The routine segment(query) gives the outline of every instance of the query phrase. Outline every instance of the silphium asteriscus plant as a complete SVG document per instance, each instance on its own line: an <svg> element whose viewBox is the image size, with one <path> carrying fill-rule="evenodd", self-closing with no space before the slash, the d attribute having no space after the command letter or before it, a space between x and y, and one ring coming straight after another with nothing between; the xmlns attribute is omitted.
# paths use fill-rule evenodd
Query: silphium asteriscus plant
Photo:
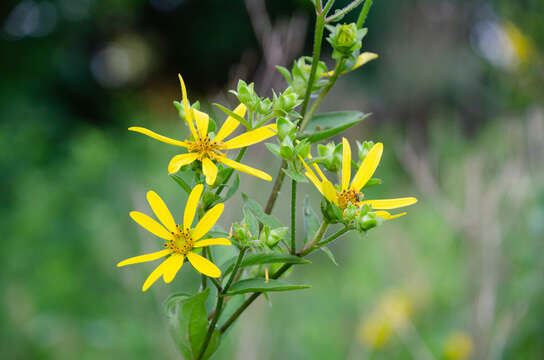
<svg viewBox="0 0 544 360"><path fill-rule="evenodd" d="M217 278L221 276L221 270L209 260L195 252L196 249L213 245L231 245L231 241L226 238L212 238L202 239L218 220L224 209L224 204L220 203L211 208L200 220L195 227L191 228L197 209L198 204L204 188L203 184L198 184L192 190L188 198L184 214L182 227L177 224L163 200L153 191L147 192L147 199L153 211L162 224L145 214L137 211L130 212L130 217L141 226L153 234L163 239L165 249L151 253L129 258L118 263L117 267L156 260L168 256L148 277L145 281L142 288L144 292L157 280L162 276L166 284L170 283L182 266L186 257L197 271L209 277Z"/></svg>
<svg viewBox="0 0 544 360"><path fill-rule="evenodd" d="M169 138L142 127L129 127L130 131L138 132L165 143L181 147L187 150L187 153L180 154L173 157L168 166L168 172L172 174L177 172L184 166L199 160L202 165L202 171L208 185L213 185L216 179L218 171L217 162L221 163L236 170L244 172L268 181L272 179L270 175L262 171L240 163L227 157L226 151L246 147L260 142L277 134L276 124L266 125L244 133L229 140L224 140L237 129L240 122L230 115L214 137L210 139L209 128L209 115L194 108L190 107L185 84L180 74L179 79L181 84L183 105L186 119L192 138L182 141ZM245 104L239 104L233 112L240 117L244 117L247 110Z"/></svg>
<svg viewBox="0 0 544 360"><path fill-rule="evenodd" d="M405 215L405 212L393 215L386 210L399 208L411 205L416 203L417 199L413 197L373 200L365 200L364 195L361 191L373 175L380 162L383 151L383 143L377 143L373 146L362 162L352 181L351 178L351 170L352 166L351 157L351 149L347 139L343 137L341 184L335 186L327 179L319 167L315 162L310 165L307 164L302 157L300 158L306 170L305 175L328 201L334 204L344 211L350 203L359 207L367 204L374 211L376 215L386 220L392 219Z"/></svg>

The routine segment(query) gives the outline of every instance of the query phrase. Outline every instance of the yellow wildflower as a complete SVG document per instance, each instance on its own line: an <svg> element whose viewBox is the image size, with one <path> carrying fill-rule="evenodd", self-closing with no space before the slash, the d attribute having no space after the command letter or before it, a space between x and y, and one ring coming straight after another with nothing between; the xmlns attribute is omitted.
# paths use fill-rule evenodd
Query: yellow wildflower
<svg viewBox="0 0 544 360"><path fill-rule="evenodd" d="M161 135L142 127L130 127L129 130L141 133L165 143L185 148L189 152L174 156L167 167L170 174L178 172L180 168L197 160L202 163L202 170L208 184L213 185L217 175L218 169L214 161L219 162L236 170L241 171L271 182L271 176L266 173L230 159L221 151L242 148L260 142L275 135L277 131L275 124L266 125L240 135L227 141L222 141L238 127L239 121L233 117L229 116L213 139L210 139L208 132L209 115L189 106L186 88L181 75L179 75L182 91L182 96L185 115L192 137L184 141L175 140ZM240 104L233 112L242 117L246 114L246 105Z"/></svg>
<svg viewBox="0 0 544 360"><path fill-rule="evenodd" d="M144 213L134 211L130 212L131 218L140 225L153 234L165 240L166 249L151 253L129 258L117 264L118 267L138 263L146 262L169 256L148 277L142 286L142 291L146 291L162 275L165 283L170 283L184 263L185 256L196 270L207 276L216 278L221 276L221 270L206 258L192 251L193 249L212 245L232 245L227 238L211 238L200 240L212 227L223 212L224 204L217 204L204 215L192 230L191 227L204 186L200 183L190 193L185 209L183 220L183 228L176 224L164 201L153 191L147 192L147 199L153 211L162 224L162 225Z"/></svg>
<svg viewBox="0 0 544 360"><path fill-rule="evenodd" d="M443 352L445 359L452 360L461 360L468 359L472 355L473 347L473 342L470 336L463 332L455 332L448 336L445 342Z"/></svg>
<svg viewBox="0 0 544 360"><path fill-rule="evenodd" d="M346 138L343 138L342 174L341 185L336 187L328 180L320 169L316 163L312 164L313 169L301 158L306 171L305 175L328 201L335 204L342 209L345 209L350 202L355 205L359 206L367 204L374 210L377 216L387 220L399 217L405 215L405 212L400 214L392 215L388 212L383 210L394 209L411 205L417 202L417 199L413 197L375 200L362 200L364 196L361 190L371 178L380 162L383 150L383 144L379 143L375 144L364 159L350 184L351 174L351 148Z"/></svg>
<svg viewBox="0 0 544 360"><path fill-rule="evenodd" d="M352 71L362 66L368 62L377 58L378 58L378 54L370 52L363 52L363 53L359 55L353 67L349 70L345 70L340 73L343 74L349 72L347 71ZM334 74L334 70L331 70L331 71L323 73L322 76L331 76Z"/></svg>

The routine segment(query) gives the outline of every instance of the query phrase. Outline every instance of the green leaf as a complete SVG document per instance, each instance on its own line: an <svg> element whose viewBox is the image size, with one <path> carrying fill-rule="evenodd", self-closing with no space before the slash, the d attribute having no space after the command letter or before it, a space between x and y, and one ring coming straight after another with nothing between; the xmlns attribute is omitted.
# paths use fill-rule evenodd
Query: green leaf
<svg viewBox="0 0 544 360"><path fill-rule="evenodd" d="M308 195L306 196L304 201L303 210L304 227L305 235L305 243L313 239L314 236L320 227L320 223L318 218L316 214L311 207Z"/></svg>
<svg viewBox="0 0 544 360"><path fill-rule="evenodd" d="M243 207L244 221L248 227L247 229L251 234L252 237L258 237L259 233L259 225L255 216L251 210L250 210L246 204L245 203Z"/></svg>
<svg viewBox="0 0 544 360"><path fill-rule="evenodd" d="M242 280L232 285L228 291L227 295L231 295L247 293L252 292L261 292L284 291L289 291L303 289L311 287L307 285L295 285L287 283L282 281L270 279L267 283L264 278L255 278L253 279L248 279Z"/></svg>
<svg viewBox="0 0 544 360"><path fill-rule="evenodd" d="M234 118L244 125L247 128L245 129L249 129L249 126L247 122L244 118L225 107L219 104L215 103L213 105L217 107L225 113L230 116Z"/></svg>
<svg viewBox="0 0 544 360"><path fill-rule="evenodd" d="M253 253L251 254L247 254L242 261L239 267L246 267L255 265L266 264L282 264L286 263L293 264L308 264L311 262L301 257L293 255L281 253ZM221 269L225 269L223 277L232 271L237 258L237 256L234 256L222 265L221 264Z"/></svg>
<svg viewBox="0 0 544 360"><path fill-rule="evenodd" d="M175 174L170 174L169 176L188 194L192 193L191 192L191 187L187 184L183 178Z"/></svg>
<svg viewBox="0 0 544 360"><path fill-rule="evenodd" d="M366 114L356 111L344 111L342 112L333 112L315 115L310 121L308 127L308 132L297 137L297 139L307 139L308 142L313 143L327 139L355 125L370 115L370 113Z"/></svg>
<svg viewBox="0 0 544 360"><path fill-rule="evenodd" d="M238 173L236 173L235 178L232 184L229 188L227 192L223 201L226 201L230 199L237 191L239 189L240 181Z"/></svg>
<svg viewBox="0 0 544 360"><path fill-rule="evenodd" d="M259 203L254 200L248 198L248 196L244 193L242 193L242 196L244 204L256 217L259 221L265 225L267 225L271 228L276 228L284 226L278 219L271 215L266 214Z"/></svg>
<svg viewBox="0 0 544 360"><path fill-rule="evenodd" d="M289 71L289 70L282 66L276 66L276 68L284 77L287 83L290 85L292 81L291 75Z"/></svg>
<svg viewBox="0 0 544 360"><path fill-rule="evenodd" d="M283 172L290 178L298 182L308 182L308 181L305 176L298 172L294 171L291 169L282 169Z"/></svg>
<svg viewBox="0 0 544 360"><path fill-rule="evenodd" d="M198 356L207 332L208 320L205 306L210 290L206 290L193 296L187 296L187 294L179 293L172 296L166 301L164 306L168 319L169 330L181 354L187 359L196 359ZM215 351L219 345L220 339L220 333L217 329L213 334L207 350L202 359L208 359Z"/></svg>
<svg viewBox="0 0 544 360"><path fill-rule="evenodd" d="M338 266L338 264L331 250L325 246L321 246L320 248L333 263L337 266Z"/></svg>
<svg viewBox="0 0 544 360"><path fill-rule="evenodd" d="M265 145L268 149L269 151L273 153L276 157L281 158L280 150L280 146L276 144L270 143L265 143Z"/></svg>
<svg viewBox="0 0 544 360"><path fill-rule="evenodd" d="M363 189L377 185L381 184L382 182L382 180L378 178L372 178L364 185Z"/></svg>

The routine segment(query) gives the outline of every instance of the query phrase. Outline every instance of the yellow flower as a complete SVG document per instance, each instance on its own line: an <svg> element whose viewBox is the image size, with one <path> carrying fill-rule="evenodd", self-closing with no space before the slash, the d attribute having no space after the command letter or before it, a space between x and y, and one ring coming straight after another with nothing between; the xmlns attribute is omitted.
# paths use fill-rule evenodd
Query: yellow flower
<svg viewBox="0 0 544 360"><path fill-rule="evenodd" d="M190 193L185 209L183 220L183 227L177 225L163 200L153 191L147 192L147 199L153 211L162 224L162 225L144 213L134 211L130 212L131 218L140 225L153 234L165 240L166 249L151 253L129 258L117 264L118 267L138 263L147 262L168 256L148 277L142 286L142 291L146 291L162 275L165 283L170 283L184 263L185 256L196 270L207 276L216 278L222 276L219 268L207 259L192 251L193 249L212 245L232 245L227 238L211 238L200 240L212 227L223 212L224 204L217 204L204 215L192 230L191 227L204 186L200 183Z"/></svg>
<svg viewBox="0 0 544 360"><path fill-rule="evenodd" d="M353 67L349 70L345 70L340 73L343 74L349 71L352 71L362 66L368 62L377 58L378 58L378 54L377 54L370 52L364 52L358 56L357 60ZM331 70L331 71L323 73L322 76L331 76L334 74L334 70Z"/></svg>
<svg viewBox="0 0 544 360"><path fill-rule="evenodd" d="M242 148L260 142L275 135L277 131L275 124L266 125L226 141L222 141L238 127L239 121L229 116L213 139L210 139L208 132L209 116L189 106L186 88L181 75L179 75L182 91L183 104L185 112L185 117L193 138L182 141L169 138L142 127L129 127L130 131L138 132L165 143L185 148L189 152L174 156L169 163L168 172L172 174L178 172L180 168L197 160L202 163L202 170L208 184L213 185L217 175L218 169L214 161L220 162L232 168L271 182L271 176L266 173L230 159L221 151ZM240 104L233 112L242 117L246 114L246 105Z"/></svg>
<svg viewBox="0 0 544 360"><path fill-rule="evenodd" d="M328 201L335 204L342 209L345 209L350 202L355 205L359 206L367 204L373 209L380 211L375 211L376 215L387 220L405 215L406 213L391 215L388 211L382 211L411 205L417 202L416 198L410 197L376 200L362 200L364 196L361 190L371 178L380 162L383 150L383 144L379 143L375 144L364 159L350 184L351 174L351 148L346 138L343 138L342 177L340 186L336 187L328 180L320 169L316 163L312 164L313 169L301 158L306 171L305 175Z"/></svg>
<svg viewBox="0 0 544 360"><path fill-rule="evenodd" d="M445 342L443 352L445 359L452 360L461 360L468 359L472 355L473 347L473 342L470 336L463 332L456 332L449 335Z"/></svg>

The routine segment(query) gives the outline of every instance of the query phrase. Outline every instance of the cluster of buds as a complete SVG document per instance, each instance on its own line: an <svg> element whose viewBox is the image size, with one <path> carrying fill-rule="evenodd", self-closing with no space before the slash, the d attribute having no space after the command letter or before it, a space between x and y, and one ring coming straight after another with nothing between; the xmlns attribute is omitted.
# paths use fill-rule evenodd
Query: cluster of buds
<svg viewBox="0 0 544 360"><path fill-rule="evenodd" d="M297 95L301 98L305 95L306 89L308 85L311 69L312 57L302 57L294 61L294 63L291 72L283 66L277 66L278 71L283 75L289 85ZM312 86L312 92L316 92L325 86L327 82L327 79L322 79L318 77ZM316 70L316 74L322 74L328 72L327 67L323 61L319 61Z"/></svg>
<svg viewBox="0 0 544 360"><path fill-rule="evenodd" d="M244 104L252 112L256 112L260 114L265 115L269 113L272 106L271 100L267 98L260 98L254 89L254 83L247 84L244 80L239 80L236 91L230 90L231 93L235 95L238 99L240 103Z"/></svg>
<svg viewBox="0 0 544 360"><path fill-rule="evenodd" d="M334 59L347 58L345 59L355 58L359 55L359 51L362 46L362 40L367 32L367 28L358 29L355 23L351 23L349 24L338 24L335 26L327 25L327 28L330 32L329 36L327 40L333 48L333 52L332 56Z"/></svg>
<svg viewBox="0 0 544 360"><path fill-rule="evenodd" d="M279 227L274 229L270 229L270 226L264 225L259 237L260 243L270 249L272 249L287 235L288 229L287 227Z"/></svg>
<svg viewBox="0 0 544 360"><path fill-rule="evenodd" d="M232 224L230 235L232 243L236 245L239 248L245 248L250 246L252 241L254 238L249 229L246 223L238 223L236 222Z"/></svg>
<svg viewBox="0 0 544 360"><path fill-rule="evenodd" d="M315 161L324 166L327 170L335 173L341 168L342 164L342 144L340 143L336 145L332 142L330 142L325 145L319 143L317 147L318 152L318 156Z"/></svg>
<svg viewBox="0 0 544 360"><path fill-rule="evenodd" d="M294 118L300 116L293 112L295 108L303 102L299 99L299 95L294 91L292 87L288 87L284 92L279 95L273 94L272 108L273 112L276 116L290 116Z"/></svg>

